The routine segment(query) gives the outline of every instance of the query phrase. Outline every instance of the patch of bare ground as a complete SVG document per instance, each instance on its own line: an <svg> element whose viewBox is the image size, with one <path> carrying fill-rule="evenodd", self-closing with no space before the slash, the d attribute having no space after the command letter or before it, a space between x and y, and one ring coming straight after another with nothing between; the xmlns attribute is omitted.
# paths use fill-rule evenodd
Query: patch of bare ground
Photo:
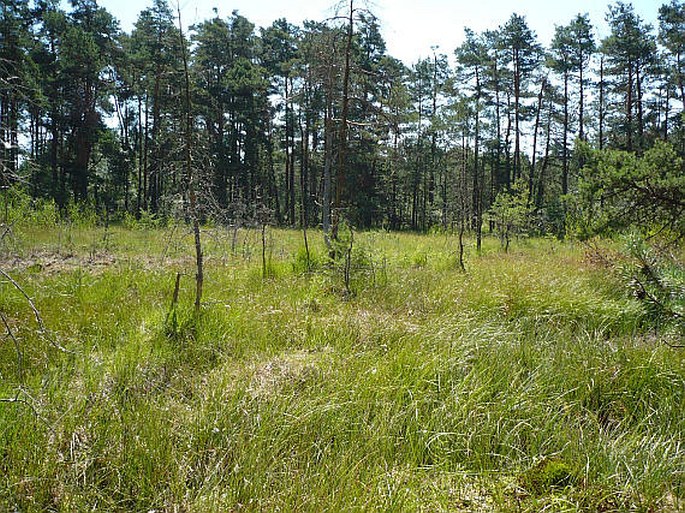
<svg viewBox="0 0 685 513"><path fill-rule="evenodd" d="M390 486L394 486L400 489L406 489L419 505L416 511L430 513L448 512L453 513L488 513L499 509L492 491L492 482L472 474L457 472L443 472L433 469L393 469L387 473L386 478Z"/></svg>
<svg viewBox="0 0 685 513"><path fill-rule="evenodd" d="M326 356L332 351L329 347L314 351L294 351L283 353L265 362L255 364L247 390L253 398L271 396L284 388L305 386L309 383L318 382L325 372L323 364Z"/></svg>
<svg viewBox="0 0 685 513"><path fill-rule="evenodd" d="M31 252L28 256L8 255L0 255L0 267L7 270L42 272L49 275L85 268L93 272L100 272L115 264L118 260L114 255L107 253L98 253L87 255L80 255L73 253L69 253L45 251Z"/></svg>
<svg viewBox="0 0 685 513"><path fill-rule="evenodd" d="M72 253L45 251L36 251L25 256L15 255L0 255L0 268L10 271L26 271L53 275L78 269L85 270L93 274L97 274L106 270L117 263L128 263L142 270L155 270L161 268L185 268L194 266L194 259L190 256L186 256L174 258L157 258L148 256L128 258L122 258L110 253L96 253L87 255Z"/></svg>
<svg viewBox="0 0 685 513"><path fill-rule="evenodd" d="M130 260L132 262L139 268L146 271L155 270L162 268L189 268L195 265L194 256L190 254L178 257L168 257L162 258L151 256L147 256L140 258L134 258ZM206 263L210 260L206 257L205 262Z"/></svg>
<svg viewBox="0 0 685 513"><path fill-rule="evenodd" d="M342 325L347 325L347 328L358 334L358 341L362 343L368 343L377 340L385 339L392 336L411 335L415 335L419 333L421 329L420 320L413 318L413 313L411 309L407 312L386 311L379 309L363 309L363 308L351 313L347 312L333 318L332 322Z"/></svg>

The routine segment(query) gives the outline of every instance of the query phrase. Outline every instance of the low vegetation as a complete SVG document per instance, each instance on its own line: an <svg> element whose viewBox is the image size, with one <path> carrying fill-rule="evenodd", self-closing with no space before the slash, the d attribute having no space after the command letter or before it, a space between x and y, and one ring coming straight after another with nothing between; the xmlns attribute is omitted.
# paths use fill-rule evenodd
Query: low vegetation
<svg viewBox="0 0 685 513"><path fill-rule="evenodd" d="M505 254L497 238L485 238L480 256L467 240L466 273L459 267L457 234L412 235L381 232L355 233L352 251L344 266L329 262L321 233L310 232L308 256L299 231L231 229L205 228L205 294L201 314L194 314L192 235L184 225L165 226L152 220L123 227L57 223L46 229L18 222L3 239L1 267L16 283L0 279L0 310L4 323L0 351L0 511L188 511L679 511L685 504L685 417L685 352L669 347L682 342L682 331L656 321L648 305L623 284L608 243L583 244L544 239L515 240ZM177 273L181 273L178 302L172 301ZM40 324L23 293L31 297L40 315Z"/></svg>

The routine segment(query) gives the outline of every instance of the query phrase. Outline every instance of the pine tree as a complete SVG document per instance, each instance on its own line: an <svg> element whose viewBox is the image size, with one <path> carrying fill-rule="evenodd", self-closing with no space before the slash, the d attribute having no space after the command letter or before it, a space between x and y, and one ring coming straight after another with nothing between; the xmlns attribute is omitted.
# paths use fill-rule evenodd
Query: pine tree
<svg viewBox="0 0 685 513"><path fill-rule="evenodd" d="M645 23L634 11L632 5L619 2L609 7L607 17L612 33L603 41L601 49L606 58L608 75L613 78L613 92L623 98L621 103L624 107L623 114L615 113L615 128L612 133L613 139L618 147L631 151L642 151L645 145L644 136L644 92L645 78L650 72L650 67L654 62L656 51L655 39L651 32L651 26Z"/></svg>

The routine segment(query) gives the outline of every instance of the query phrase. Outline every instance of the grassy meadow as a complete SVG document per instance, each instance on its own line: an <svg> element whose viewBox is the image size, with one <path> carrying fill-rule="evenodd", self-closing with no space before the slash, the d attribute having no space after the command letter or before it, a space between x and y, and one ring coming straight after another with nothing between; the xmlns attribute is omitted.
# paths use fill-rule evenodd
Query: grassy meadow
<svg viewBox="0 0 685 513"><path fill-rule="evenodd" d="M0 276L0 511L273 512L685 511L685 351L668 347L637 301L630 297L614 274L580 244L550 240L520 240L505 255L496 239L486 239L480 256L468 240L465 274L458 268L456 236L355 232L348 287L340 264L328 264L320 232L310 231L311 261L307 261L301 232L268 229L264 248L260 230L208 228L203 232L206 258L204 306L199 317L193 313L194 279L192 236L185 226L97 227L59 224L49 229L18 225L2 242L0 266L33 300L44 325L43 330L21 290ZM181 275L178 305L171 306L177 272Z"/></svg>

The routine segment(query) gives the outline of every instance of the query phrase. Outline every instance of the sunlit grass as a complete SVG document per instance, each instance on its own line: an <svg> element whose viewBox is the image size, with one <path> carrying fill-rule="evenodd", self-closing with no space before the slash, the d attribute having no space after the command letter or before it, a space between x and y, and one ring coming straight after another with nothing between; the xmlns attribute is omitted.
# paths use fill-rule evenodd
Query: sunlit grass
<svg viewBox="0 0 685 513"><path fill-rule="evenodd" d="M0 283L0 307L20 346L20 354L7 336L0 345L0 397L22 401L0 403L0 510L37 511L541 511L678 511L684 501L685 357L662 344L640 308L605 271L586 261L581 246L549 240L520 241L505 255L496 239L486 239L482 255L469 245L466 274L458 270L456 236L372 232L355 234L351 294L346 293L340 268L328 262L320 233L311 232L311 272L305 264L301 232L268 230L269 278L263 279L261 236L257 231L205 229L206 287L202 315L194 317L192 239L185 226L132 230L115 227L46 229L24 228L4 247L3 266L35 301L51 333L41 334L26 300L7 282ZM170 316L175 275L182 272L180 302Z"/></svg>

